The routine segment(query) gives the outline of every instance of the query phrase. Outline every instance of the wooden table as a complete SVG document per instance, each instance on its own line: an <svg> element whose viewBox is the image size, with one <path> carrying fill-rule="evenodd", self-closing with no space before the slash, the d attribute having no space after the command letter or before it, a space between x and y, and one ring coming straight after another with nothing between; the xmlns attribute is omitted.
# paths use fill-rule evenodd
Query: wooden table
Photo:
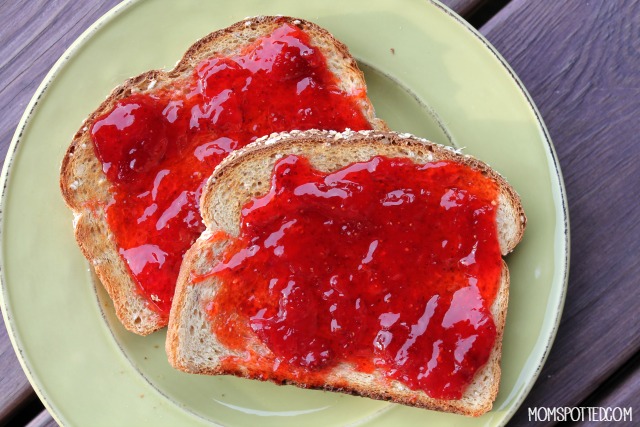
<svg viewBox="0 0 640 427"><path fill-rule="evenodd" d="M528 408L597 406L610 407L632 407L635 424L640 420L640 58L640 0L446 0L447 4L478 28L507 60L527 87L545 120L557 151L565 181L571 219L571 266L567 299L559 331L545 367L530 394L509 425L528 425ZM11 0L0 3L0 157L4 157L24 109L48 70L71 43L98 18L116 4L116 0L75 2L70 0L17 2ZM0 322L0 425L52 426L57 425L38 400L20 367L2 322ZM550 425L554 422L540 422L535 425Z"/></svg>

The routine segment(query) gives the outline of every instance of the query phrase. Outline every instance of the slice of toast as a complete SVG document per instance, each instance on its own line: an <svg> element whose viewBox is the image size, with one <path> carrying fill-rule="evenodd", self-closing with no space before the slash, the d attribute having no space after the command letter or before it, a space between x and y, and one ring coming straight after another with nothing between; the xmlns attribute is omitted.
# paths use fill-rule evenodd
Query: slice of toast
<svg viewBox="0 0 640 427"><path fill-rule="evenodd" d="M241 210L249 201L270 192L272 170L277 160L292 154L305 157L314 169L324 172L333 172L355 162L365 162L375 156L409 159L418 164L446 160L465 164L493 180L498 188L496 219L500 252L505 255L513 250L523 235L526 219L519 197L503 177L480 161L451 149L405 134L372 131L339 133L331 132L308 131L273 135L262 139L232 154L219 165L205 187L201 200L201 210L207 229L187 253L184 258L172 307L166 344L169 361L175 368L191 373L210 374L228 374L309 388L332 390L431 409L473 416L477 416L489 411L498 392L502 336L506 317L509 283L508 267L502 260L502 270L498 291L490 310L496 326L496 339L487 363L479 369L461 398L453 400L432 398L423 391L415 391L398 381L386 378L378 372L368 373L359 372L347 364L339 364L320 382L301 382L286 374L276 374L268 369L256 369L256 358L269 357L270 351L257 336L248 336L248 352L232 350L217 339L208 312L216 302L216 296L221 285L218 276L207 275L220 260L232 238L239 236ZM222 234L225 238L211 238Z"/></svg>
<svg viewBox="0 0 640 427"><path fill-rule="evenodd" d="M309 37L311 45L320 51L326 60L329 71L336 76L340 90L348 94L357 94L357 106L373 129L386 129L384 122L375 118L373 107L366 95L366 87L363 75L346 47L325 30L310 22L299 19L279 16L251 18L210 34L192 45L173 69L169 71L156 70L147 72L128 80L116 88L98 108L90 114L74 137L62 162L60 181L60 188L65 201L74 213L75 236L83 254L91 263L114 303L118 318L127 329L138 334L145 335L165 326L168 321L168 313L161 313L147 298L143 297L127 263L123 260L107 217L107 208L113 199L114 185L103 171L104 166L97 156L91 134L92 127L101 117L113 110L118 103L132 95L157 93L170 90L174 83L192 76L196 67L204 60L215 57L229 57L239 54L250 44L261 37L268 36L277 28L286 24L302 29ZM133 221L131 227L136 227Z"/></svg>

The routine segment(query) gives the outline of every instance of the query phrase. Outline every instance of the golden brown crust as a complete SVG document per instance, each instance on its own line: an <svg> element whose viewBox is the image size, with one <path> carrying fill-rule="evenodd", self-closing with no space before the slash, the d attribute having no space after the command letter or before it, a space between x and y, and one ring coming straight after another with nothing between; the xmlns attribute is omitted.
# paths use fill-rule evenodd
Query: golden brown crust
<svg viewBox="0 0 640 427"><path fill-rule="evenodd" d="M311 158L322 157L322 151L329 147L350 152L361 151L366 158L371 153L383 155L410 157L416 159L429 157L440 160L451 160L465 164L479 171L496 182L505 205L511 208L509 213L514 216L513 220L518 223L508 238L500 242L503 256L512 251L521 239L526 225L526 216L519 197L516 192L500 174L485 163L469 155L465 155L453 149L412 135L386 131L335 132L310 130L276 134L262 138L230 155L217 167L205 186L201 200L201 212L205 225L210 228L219 227L234 235L234 229L229 229L216 222L213 198L219 195L213 189L226 173L243 163L248 172L254 166L247 166L255 159L271 159L269 165L264 164L263 167L271 167L275 161L274 155L286 152L289 145L296 145L295 149L309 154ZM267 191L268 180L263 180L262 184L253 188L254 192L263 193ZM248 194L243 194L239 197L249 200ZM259 160L254 163L265 163Z"/></svg>
<svg viewBox="0 0 640 427"><path fill-rule="evenodd" d="M170 86L175 81L189 76L195 65L201 61L219 54L230 54L238 52L256 38L269 34L278 26L285 22L304 28L311 37L312 44L321 50L331 64L332 70L346 88L366 91L364 77L345 45L333 38L330 33L313 23L299 19L281 16L265 16L248 19L212 33L193 44L174 68L168 71L152 70L131 78L113 90L106 100L91 113L76 133L62 161L60 180L60 189L65 201L76 217L77 226L82 228L81 232L76 231L76 239L85 257L94 265L97 261L96 272L114 302L119 319L127 329L138 334L145 335L166 326L168 320L149 307L146 299L139 294L135 283L128 273L124 262L118 254L117 247L107 225L104 209L111 197L111 186L102 170L102 166L95 154L90 135L91 124L99 117L111 110L117 102L134 93L142 93ZM360 100L362 111L375 128L386 129L384 122L375 118L373 107L366 97ZM99 235L94 230L101 230Z"/></svg>
<svg viewBox="0 0 640 427"><path fill-rule="evenodd" d="M504 178L481 161L453 150L409 135L384 132L333 132L308 131L274 135L258 141L234 153L219 165L205 187L201 201L201 210L208 230L187 253L181 271L168 330L166 348L170 363L175 367L186 372L214 375L228 374L249 378L291 384L306 388L317 388L342 392L419 407L472 416L478 416L490 410L498 392L502 341L507 311L509 280L508 268L504 260L499 291L491 309L496 326L496 340L489 361L476 375L473 382L460 400L447 400L433 399L422 392L409 390L396 381L354 372L347 367L340 368L322 384L297 383L294 379L271 378L269 372L251 372L241 365L228 366L221 362L229 352L215 340L206 319L204 325L193 322L193 309L204 305L215 297L216 279L210 278L199 284L190 283L189 277L190 271L207 271L219 251L211 249L208 236L220 229L230 234L235 231L229 223L238 223L239 213L233 206L243 206L252 195L261 195L268 191L270 183L269 177L277 158L293 153L305 155L317 169L330 172L351 163L368 159L375 155L386 155L390 157L407 157L418 163L441 160L450 160L464 163L488 176L498 184L502 202L509 205L507 219L513 231L509 236L512 240L503 243L503 253L507 252L517 245L524 231L526 220L519 197ZM214 352L200 344L196 336L186 332L191 325L196 325L196 334L210 340L205 346L217 346ZM193 352L203 352L199 361ZM212 209L223 206L223 211ZM263 184L252 185L255 181Z"/></svg>

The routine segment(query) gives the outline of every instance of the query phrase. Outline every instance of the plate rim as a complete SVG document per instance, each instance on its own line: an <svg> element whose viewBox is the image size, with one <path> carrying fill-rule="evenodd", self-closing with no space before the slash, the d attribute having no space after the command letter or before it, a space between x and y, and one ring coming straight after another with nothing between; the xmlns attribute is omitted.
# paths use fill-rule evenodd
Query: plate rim
<svg viewBox="0 0 640 427"><path fill-rule="evenodd" d="M7 295L7 287L3 265L4 257L4 213L9 179L17 149L22 140L23 133L37 109L40 100L47 91L50 84L84 45L101 28L130 7L144 0L123 0L100 17L78 36L54 64L45 76L27 105L10 143L0 176L0 306L8 335L18 360L31 386L49 413L58 424L63 425L56 406L41 389L41 385L24 353L21 339L17 333ZM564 255L562 262L556 269L562 276L562 286L559 290L558 305L553 312L554 316L548 336L545 340L545 349L529 381L518 391L518 395L498 425L505 426L522 404L535 384L554 344L565 304L568 285L570 261L570 228L568 204L565 184L556 151L547 128L538 109L526 88L515 72L508 63L483 35L453 10L436 0L426 0L432 5L438 8L478 40L494 57L507 72L518 90L523 96L533 114L544 139L544 146L551 161L557 182L558 198L561 217L556 216L556 220L561 220L562 224ZM555 182L551 189L555 190Z"/></svg>
<svg viewBox="0 0 640 427"><path fill-rule="evenodd" d="M514 404L509 409L505 417L499 425L502 426L506 425L520 407L539 378L542 369L545 365L556 338L565 304L568 286L570 262L570 224L568 204L564 180L556 150L542 116L528 91L520 79L503 56L497 50L483 35L459 15L441 3L437 0L427 0L446 13L479 40L506 70L527 102L533 113L537 123L541 130L551 159L558 184L562 216L563 223L564 247L564 258L560 269L562 273L562 287L560 291L558 308L554 311L555 316L548 339L542 357L536 367L534 373L529 381L519 392Z"/></svg>

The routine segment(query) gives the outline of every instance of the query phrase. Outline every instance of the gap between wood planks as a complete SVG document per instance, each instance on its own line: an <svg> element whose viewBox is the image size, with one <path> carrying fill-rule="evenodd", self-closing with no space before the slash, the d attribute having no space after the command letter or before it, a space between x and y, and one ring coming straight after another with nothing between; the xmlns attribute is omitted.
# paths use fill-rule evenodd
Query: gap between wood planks
<svg viewBox="0 0 640 427"><path fill-rule="evenodd" d="M621 404L626 407L625 402L608 402L608 398L616 393L628 380L634 376L640 376L640 350L633 355L606 380L577 406L580 407L590 407L611 406L609 405L618 406ZM586 424L584 423L573 422L568 425L577 427ZM635 410L639 409L637 404ZM635 416L640 416L637 412Z"/></svg>
<svg viewBox="0 0 640 427"><path fill-rule="evenodd" d="M465 18L474 28L479 29L512 0L485 0L478 3L474 8L470 9Z"/></svg>
<svg viewBox="0 0 640 427"><path fill-rule="evenodd" d="M44 411L46 411L43 405L34 392L25 402L24 400L14 411L9 414L7 418L0 420L0 426L24 426L31 422L35 418ZM53 421L52 417L47 412L47 416Z"/></svg>

